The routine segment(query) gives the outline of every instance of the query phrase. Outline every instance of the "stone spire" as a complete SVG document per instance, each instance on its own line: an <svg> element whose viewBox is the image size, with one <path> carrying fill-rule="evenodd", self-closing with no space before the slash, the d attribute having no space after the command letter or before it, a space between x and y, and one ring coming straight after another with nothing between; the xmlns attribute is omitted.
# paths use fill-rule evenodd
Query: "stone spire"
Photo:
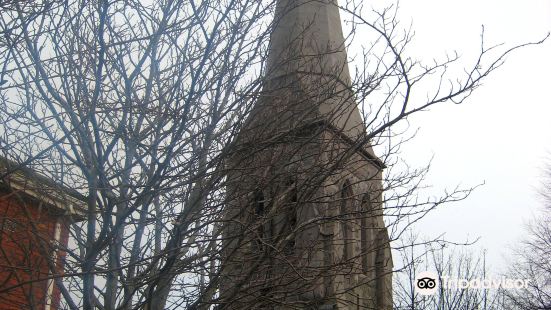
<svg viewBox="0 0 551 310"><path fill-rule="evenodd" d="M317 74L334 75L346 86L350 86L350 77L347 64L347 58L339 11L335 0L278 0L275 17L276 26L271 37L268 71L271 76L309 72Z"/></svg>
<svg viewBox="0 0 551 310"><path fill-rule="evenodd" d="M294 93L290 96L282 96L286 98L294 98L287 103L278 103L285 106L298 105L290 109L301 118L300 123L309 122L324 122L348 138L354 141L365 135L365 127L356 103L354 95L351 89L345 42L341 25L339 10L335 0L279 0L276 9L276 26L271 38L266 77L267 81L264 91L276 98L282 89L291 88Z"/></svg>

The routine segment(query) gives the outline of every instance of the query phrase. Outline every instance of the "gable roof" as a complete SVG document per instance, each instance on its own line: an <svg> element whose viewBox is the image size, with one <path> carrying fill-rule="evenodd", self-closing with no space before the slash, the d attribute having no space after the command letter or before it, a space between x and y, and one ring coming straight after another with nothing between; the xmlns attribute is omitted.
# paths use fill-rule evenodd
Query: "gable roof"
<svg viewBox="0 0 551 310"><path fill-rule="evenodd" d="M58 184L51 179L29 168L0 156L0 185L12 191L16 191L44 203L50 207L61 211L64 215L73 216L75 220L79 220L83 219L86 208L86 197L75 190Z"/></svg>

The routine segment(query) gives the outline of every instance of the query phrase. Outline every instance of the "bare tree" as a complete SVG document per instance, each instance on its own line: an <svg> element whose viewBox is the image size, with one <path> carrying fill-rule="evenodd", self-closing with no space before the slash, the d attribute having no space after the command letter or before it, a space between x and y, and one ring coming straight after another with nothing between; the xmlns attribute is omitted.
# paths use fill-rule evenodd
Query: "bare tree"
<svg viewBox="0 0 551 310"><path fill-rule="evenodd" d="M402 262L397 266L394 289L396 309L475 309L503 309L504 288L487 288L461 288L456 283L458 279L470 281L476 280L483 281L497 276L488 272L485 259L485 251L479 254L474 252L469 248L477 242L468 242L460 244L451 242L438 238L431 240L421 240L418 234L408 231L409 235L401 240L401 244L397 249ZM417 275L426 271L431 272L438 277L438 289L433 295L421 295L415 288ZM442 285L445 280L447 285Z"/></svg>
<svg viewBox="0 0 551 310"><path fill-rule="evenodd" d="M515 290L511 290L506 292L507 309L551 309L551 189L551 169L548 168L545 172L545 179L541 193L543 199L544 205L539 215L530 222L527 227L527 235L517 247L515 250L514 259L509 268L507 275L513 278L528 280L530 284L526 288Z"/></svg>
<svg viewBox="0 0 551 310"><path fill-rule="evenodd" d="M246 0L202 1L169 0L160 2L99 0L93 2L71 1L13 2L0 14L0 57L3 61L0 79L0 142L3 156L54 179L60 184L74 189L86 197L85 221L72 226L64 273L52 267L53 278L63 297L63 306L70 309L144 309L206 308L218 304L223 308L219 297L221 253L225 250L221 232L227 223L224 218L231 159L237 151L260 155L279 138L293 140L297 149L309 144L293 135L266 135L247 148L235 143L235 135L246 127L245 120L256 103L261 101L270 70L266 63L270 35L279 18L273 21L275 2ZM415 221L442 203L464 199L473 188L457 189L421 202L416 196L428 168L400 170L399 148L409 137L403 130L408 118L418 112L449 101L461 104L490 73L502 65L505 56L517 48L539 42L498 50L499 46L486 47L482 39L479 56L462 76L450 76L447 69L460 61L457 54L426 66L406 54L411 32L400 32L393 8L367 13L357 2L342 3L343 17L352 24L348 43L361 31L372 33L373 41L367 42L359 53L349 91L363 109L363 120L367 131L343 151L339 159L312 175L314 179L292 180L300 192L310 189L342 164L352 160L354 152L370 144L385 152L379 156L386 167L380 199L392 233L390 239L399 238L404 230L403 220ZM305 92L324 98L339 96L330 83L317 83L318 87ZM281 249L297 228L277 234L275 249ZM282 174L258 180L260 186L286 183ZM268 133L281 120L276 118L258 125ZM242 224L247 232L259 227L257 218ZM292 199L295 205L311 203L312 195ZM345 217L366 218L369 214L350 210ZM282 187L277 196L292 197L292 191ZM265 251L262 259L276 259L274 252ZM230 239L241 242L246 232L241 232ZM434 83L427 94L419 84ZM254 308L261 301L251 300L248 308ZM293 85L283 84L289 93L293 94ZM0 294L8 292L14 287L3 287ZM17 166L2 176L15 172ZM279 299L266 299L275 304Z"/></svg>

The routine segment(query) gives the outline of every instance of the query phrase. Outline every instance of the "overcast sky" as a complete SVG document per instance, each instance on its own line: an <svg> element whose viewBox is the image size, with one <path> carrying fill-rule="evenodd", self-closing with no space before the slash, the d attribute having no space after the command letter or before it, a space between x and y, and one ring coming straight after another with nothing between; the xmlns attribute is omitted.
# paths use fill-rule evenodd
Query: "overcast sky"
<svg viewBox="0 0 551 310"><path fill-rule="evenodd" d="M542 171L546 164L551 166L551 39L543 45L524 49L508 57L505 65L486 80L483 87L479 89L463 105L446 104L411 119L412 125L421 128L418 136L405 150L404 155L415 163L421 164L435 154L428 183L438 188L452 187L458 184L473 185L485 182L468 200L437 210L423 221L422 234L434 236L444 232L448 240L459 241L481 237L479 245L487 250L491 271L497 272L504 266L509 247L524 234L524 225L542 204L537 195L537 189L541 187ZM485 25L485 37L488 43L504 43L510 45L542 39L551 29L551 0L504 1L490 0L417 0L400 2L399 18L406 24L412 22L416 37L410 53L427 60L444 55L446 51L458 51L467 59L479 51L481 25ZM395 2L390 0L370 0L376 8Z"/></svg>

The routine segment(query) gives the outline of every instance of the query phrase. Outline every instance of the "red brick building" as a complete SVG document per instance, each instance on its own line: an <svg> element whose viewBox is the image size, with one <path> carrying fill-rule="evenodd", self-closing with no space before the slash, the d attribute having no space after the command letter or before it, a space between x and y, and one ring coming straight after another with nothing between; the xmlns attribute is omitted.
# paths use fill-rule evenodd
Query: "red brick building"
<svg viewBox="0 0 551 310"><path fill-rule="evenodd" d="M63 262L66 255L65 249L68 242L70 223L81 218L84 204L84 197L73 190L57 185L51 180L27 168L22 168L10 161L0 157L0 309L39 309L50 310L59 308L60 292L53 280L63 274Z"/></svg>

